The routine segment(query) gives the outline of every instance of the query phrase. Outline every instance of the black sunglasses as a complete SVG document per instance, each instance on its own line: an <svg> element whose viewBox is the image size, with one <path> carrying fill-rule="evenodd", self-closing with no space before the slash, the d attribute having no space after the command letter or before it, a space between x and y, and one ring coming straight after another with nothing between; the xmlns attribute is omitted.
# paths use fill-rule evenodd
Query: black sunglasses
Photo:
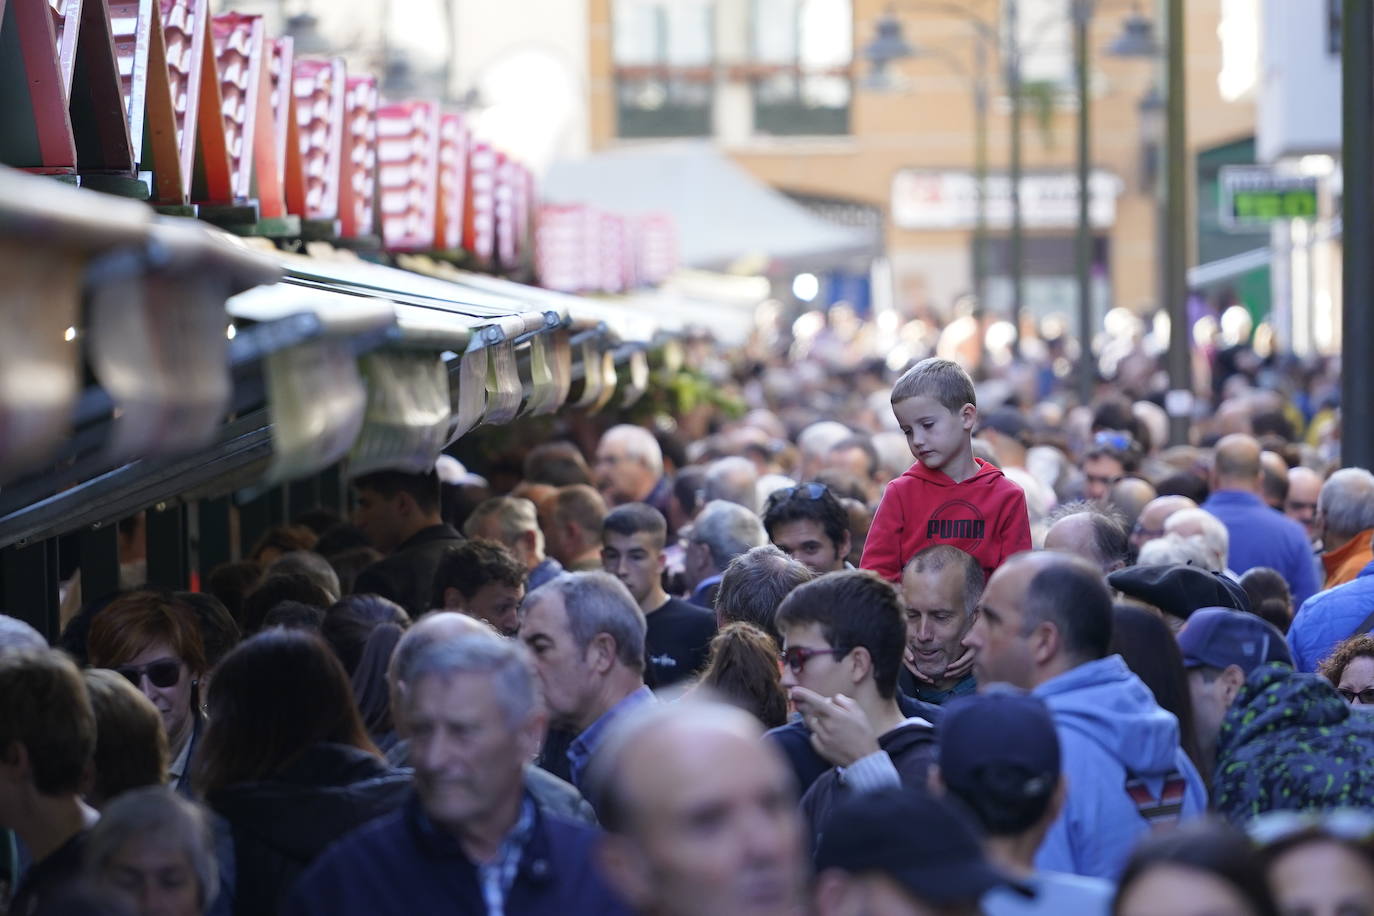
<svg viewBox="0 0 1374 916"><path fill-rule="evenodd" d="M851 650L844 648L813 648L794 646L787 649L781 653L781 661L796 675L800 674L808 662L815 657L828 654L840 659Z"/></svg>
<svg viewBox="0 0 1374 916"><path fill-rule="evenodd" d="M1357 700L1360 705L1374 705L1374 687L1369 687L1357 692L1344 688L1338 688L1338 693L1350 704L1355 704Z"/></svg>
<svg viewBox="0 0 1374 916"><path fill-rule="evenodd" d="M766 503L766 508L770 509L799 495L810 501L820 500L829 492L827 485L817 482L811 482L779 489L770 494Z"/></svg>
<svg viewBox="0 0 1374 916"><path fill-rule="evenodd" d="M170 659L163 659L141 666L119 666L114 670L140 689L142 678L145 674L152 685L159 688L168 688L177 684L181 677L181 662Z"/></svg>

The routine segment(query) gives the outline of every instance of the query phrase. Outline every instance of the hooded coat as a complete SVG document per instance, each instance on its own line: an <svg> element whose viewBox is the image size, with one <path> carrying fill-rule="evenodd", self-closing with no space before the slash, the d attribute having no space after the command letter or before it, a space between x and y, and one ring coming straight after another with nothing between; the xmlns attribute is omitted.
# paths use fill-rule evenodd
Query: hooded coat
<svg viewBox="0 0 1374 916"><path fill-rule="evenodd" d="M1353 711L1327 680L1316 675L1296 672L1284 664L1269 664L1252 672L1222 722L1213 790L1217 812L1233 822L1242 823L1259 814L1277 810L1315 810L1341 807L1374 808L1374 772L1368 761L1374 746L1374 715Z"/></svg>
<svg viewBox="0 0 1374 916"><path fill-rule="evenodd" d="M927 720L909 719L905 723L878 737L879 748L888 754L903 786L921 788L926 787L930 766L938 757L938 747L933 726ZM818 777L802 797L801 806L805 820L809 825L814 849L819 848L821 837L831 814L853 791L846 782L840 768L831 768Z"/></svg>
<svg viewBox="0 0 1374 916"><path fill-rule="evenodd" d="M402 806L411 792L411 771L391 769L383 760L368 752L338 744L323 743L311 746L294 761L266 781L235 785L210 793L207 803L227 823L232 833L236 872L234 913L244 916L272 916L297 878L327 846L361 825Z"/></svg>
<svg viewBox="0 0 1374 916"><path fill-rule="evenodd" d="M1076 667L1038 686L1032 693L1045 701L1055 721L1068 788L1066 805L1047 835L1036 858L1037 869L1117 880L1139 838L1153 827L1138 798L1132 797L1133 782L1158 804L1155 823L1204 813L1208 800L1203 780L1180 746L1178 719L1160 707L1148 687L1129 669L1118 654Z"/></svg>
<svg viewBox="0 0 1374 916"><path fill-rule="evenodd" d="M971 477L958 483L941 471L927 468L918 461L888 484L869 530L860 565L893 582L898 580L906 563L922 549L939 544L949 544L975 557L987 577L1010 556L1032 548L1025 492L993 465L975 458L979 470Z"/></svg>

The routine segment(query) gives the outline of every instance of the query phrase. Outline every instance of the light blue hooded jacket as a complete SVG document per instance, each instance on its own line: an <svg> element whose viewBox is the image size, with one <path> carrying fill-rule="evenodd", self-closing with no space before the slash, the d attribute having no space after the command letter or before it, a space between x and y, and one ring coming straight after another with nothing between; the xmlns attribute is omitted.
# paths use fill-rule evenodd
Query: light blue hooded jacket
<svg viewBox="0 0 1374 916"><path fill-rule="evenodd" d="M1148 687L1130 670L1118 654L1078 666L1038 686L1032 693L1045 701L1053 716L1061 746L1062 766L1067 785L1067 801L1060 816L1050 830L1036 857L1037 869L1117 880L1135 844L1151 827L1125 789L1128 779L1140 778L1157 798L1168 775L1177 769L1186 781L1182 818L1204 814L1208 800L1204 783L1187 755L1180 749L1178 719L1158 705Z"/></svg>

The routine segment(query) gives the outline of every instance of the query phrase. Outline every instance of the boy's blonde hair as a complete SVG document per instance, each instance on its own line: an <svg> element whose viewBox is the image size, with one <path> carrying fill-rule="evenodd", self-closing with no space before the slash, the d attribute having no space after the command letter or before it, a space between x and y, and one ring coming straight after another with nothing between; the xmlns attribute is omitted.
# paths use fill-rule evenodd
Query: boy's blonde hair
<svg viewBox="0 0 1374 916"><path fill-rule="evenodd" d="M890 400L894 404L912 397L923 396L934 397L944 407L952 412L959 412L966 403L976 406L976 398L972 379L966 371L956 363L949 360L931 357L921 361L906 371L897 381L892 390Z"/></svg>

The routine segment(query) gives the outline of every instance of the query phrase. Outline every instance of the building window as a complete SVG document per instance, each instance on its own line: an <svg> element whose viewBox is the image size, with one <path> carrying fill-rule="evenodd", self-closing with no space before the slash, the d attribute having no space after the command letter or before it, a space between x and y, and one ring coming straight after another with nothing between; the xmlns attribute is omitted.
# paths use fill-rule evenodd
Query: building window
<svg viewBox="0 0 1374 916"><path fill-rule="evenodd" d="M1016 32L1021 58L1021 76L1023 84L1044 86L1057 92L1070 89L1074 75L1073 64L1071 5L1067 0L1003 0L1003 26L1009 22L1008 9L1013 4L1017 6Z"/></svg>
<svg viewBox="0 0 1374 916"><path fill-rule="evenodd" d="M775 135L839 135L848 134L852 91L850 72L853 50L853 16L851 0L752 0L750 76L754 103L754 132Z"/></svg>
<svg viewBox="0 0 1374 916"><path fill-rule="evenodd" d="M625 138L696 137L711 135L714 76L714 0L615 0L613 10L613 39L618 135Z"/></svg>

